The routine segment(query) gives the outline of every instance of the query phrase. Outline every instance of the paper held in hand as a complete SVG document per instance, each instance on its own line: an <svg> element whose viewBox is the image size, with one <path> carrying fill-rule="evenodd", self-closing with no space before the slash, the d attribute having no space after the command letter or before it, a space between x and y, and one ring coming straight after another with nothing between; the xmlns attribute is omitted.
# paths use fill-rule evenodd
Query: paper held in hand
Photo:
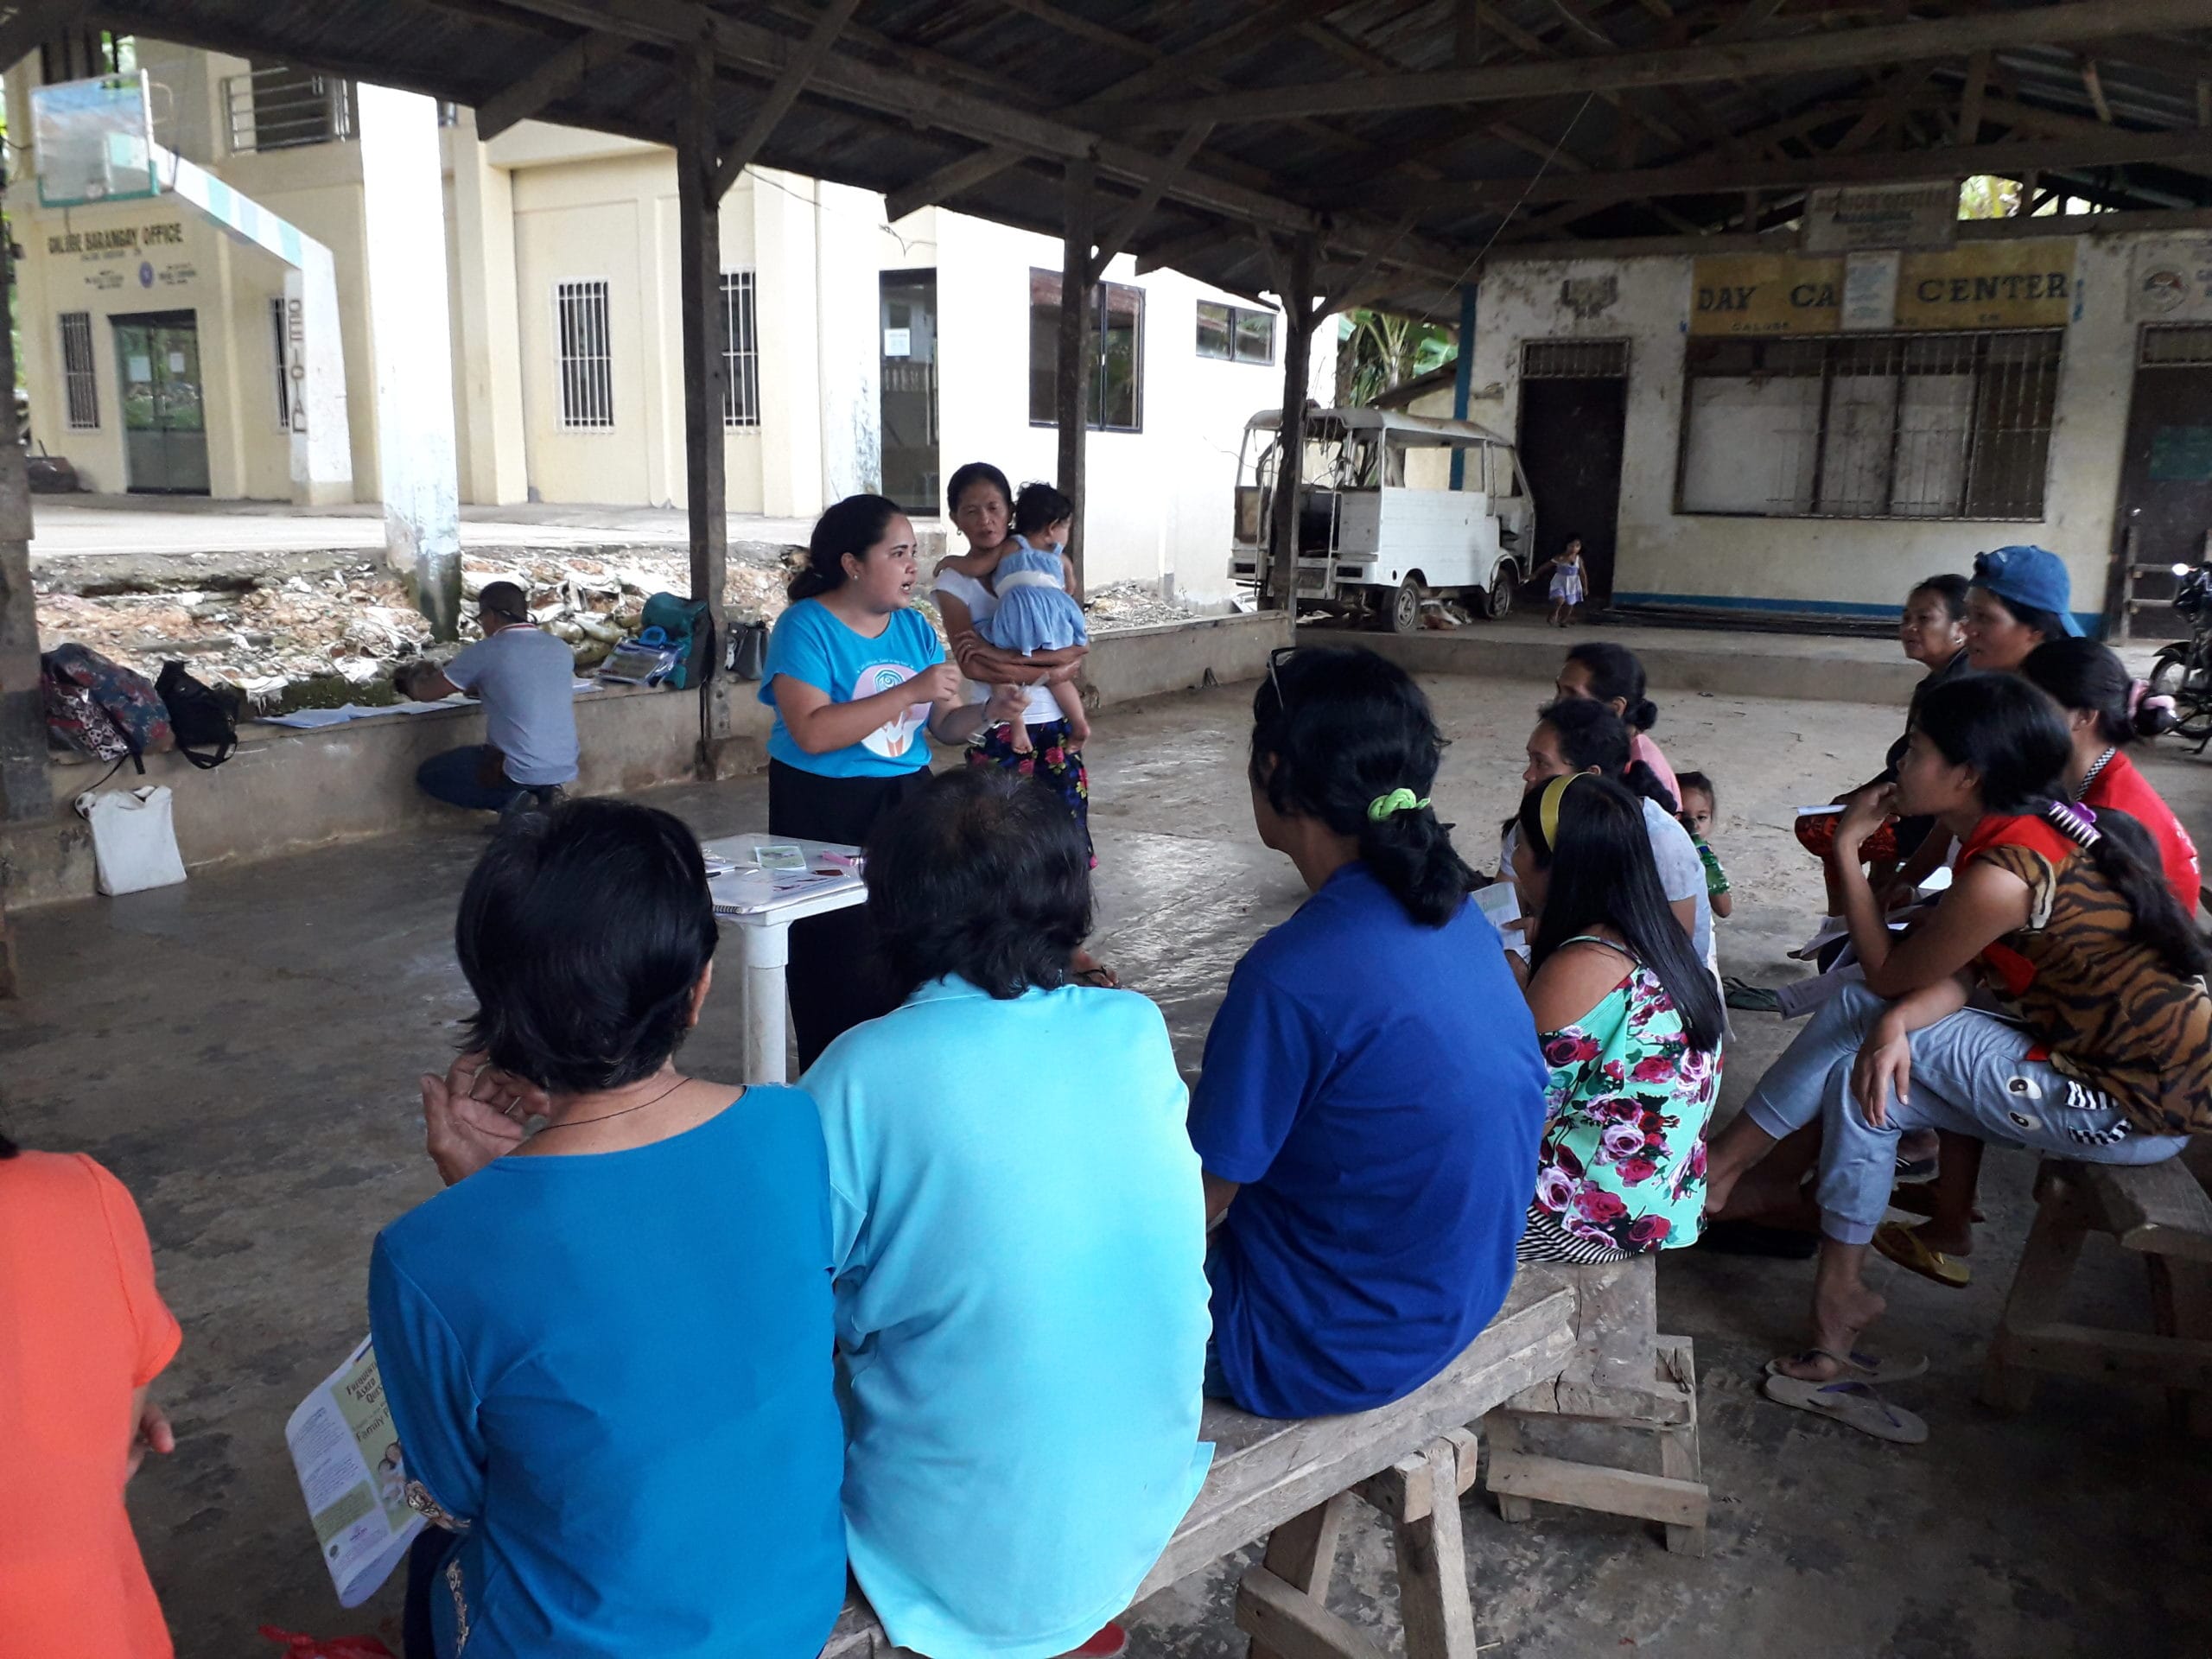
<svg viewBox="0 0 2212 1659"><path fill-rule="evenodd" d="M286 1423L286 1439L321 1553L343 1607L356 1607L375 1592L405 1554L425 1520L405 1503L406 1476L393 1422L369 1338L365 1338L346 1360L301 1403Z"/></svg>

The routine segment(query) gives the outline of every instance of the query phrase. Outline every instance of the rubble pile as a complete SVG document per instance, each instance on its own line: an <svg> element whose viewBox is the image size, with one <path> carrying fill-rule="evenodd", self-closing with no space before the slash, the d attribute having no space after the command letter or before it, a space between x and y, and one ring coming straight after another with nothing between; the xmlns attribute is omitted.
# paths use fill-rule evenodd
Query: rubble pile
<svg viewBox="0 0 2212 1659"><path fill-rule="evenodd" d="M180 659L200 678L238 685L258 713L389 699L391 669L411 657L442 661L476 637L473 601L489 582L512 581L530 593L532 620L574 648L579 673L590 673L621 640L638 632L644 601L655 592L688 592L688 556L682 548L624 548L601 554L521 549L464 556L462 640L437 645L402 581L373 555L324 559L309 569L196 564L115 591L70 591L67 582L41 581L37 603L41 639L47 645L75 640L154 679L165 660ZM772 621L784 610L787 563L799 550L750 543L732 547L725 589L727 613L733 620ZM1177 621L1194 613L1148 582L1124 582L1096 589L1086 606L1095 633Z"/></svg>

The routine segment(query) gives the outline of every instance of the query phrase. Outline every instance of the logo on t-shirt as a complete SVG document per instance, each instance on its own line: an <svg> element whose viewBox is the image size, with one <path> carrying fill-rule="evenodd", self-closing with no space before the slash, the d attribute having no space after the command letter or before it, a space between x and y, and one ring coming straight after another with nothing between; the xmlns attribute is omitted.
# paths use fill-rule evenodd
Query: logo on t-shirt
<svg viewBox="0 0 2212 1659"><path fill-rule="evenodd" d="M887 760L902 759L911 747L915 732L926 721L931 705L918 702L907 706L896 716L861 740L868 750ZM913 671L904 664L878 663L864 667L855 680L851 700L857 701L882 693L913 677Z"/></svg>

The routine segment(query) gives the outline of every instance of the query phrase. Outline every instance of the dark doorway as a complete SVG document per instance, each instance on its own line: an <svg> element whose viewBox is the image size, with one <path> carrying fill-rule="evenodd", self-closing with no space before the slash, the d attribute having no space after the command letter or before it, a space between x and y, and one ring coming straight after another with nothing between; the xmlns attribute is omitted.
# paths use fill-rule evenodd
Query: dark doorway
<svg viewBox="0 0 2212 1659"><path fill-rule="evenodd" d="M195 312L190 310L113 316L116 361L121 375L127 488L131 493L207 495L210 483Z"/></svg>
<svg viewBox="0 0 2212 1659"><path fill-rule="evenodd" d="M880 279L881 392L880 429L883 493L912 515L941 512L936 335L937 275L934 270L884 272Z"/></svg>
<svg viewBox="0 0 2212 1659"><path fill-rule="evenodd" d="M1518 452L1536 507L1538 565L1556 556L1573 536L1582 539L1587 592L1595 602L1609 601L1612 593L1625 428L1626 341L1531 341L1523 346Z"/></svg>
<svg viewBox="0 0 2212 1659"><path fill-rule="evenodd" d="M2174 563L2195 563L2208 556L2207 535L2212 529L2212 325L2152 325L2140 336L2121 478L2119 523L2134 527L2133 563L2158 571L2141 579L2137 597L2155 600L2172 595L2175 584L2164 568Z"/></svg>

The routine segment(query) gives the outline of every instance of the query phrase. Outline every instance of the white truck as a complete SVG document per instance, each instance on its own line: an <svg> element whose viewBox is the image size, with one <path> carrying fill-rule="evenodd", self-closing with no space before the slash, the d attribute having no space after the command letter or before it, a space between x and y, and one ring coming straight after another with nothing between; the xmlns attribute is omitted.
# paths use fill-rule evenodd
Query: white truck
<svg viewBox="0 0 2212 1659"><path fill-rule="evenodd" d="M1420 629L1424 602L1432 595L1458 597L1492 620L1508 613L1516 586L1531 575L1535 546L1535 505L1511 442L1477 424L1364 408L1308 410L1299 522L1296 594L1300 611L1323 611L1382 624L1402 634ZM1274 487L1278 468L1280 413L1270 409L1249 421L1241 448L1233 522L1231 576L1270 605ZM1464 456L1462 488L1450 488L1452 456Z"/></svg>

